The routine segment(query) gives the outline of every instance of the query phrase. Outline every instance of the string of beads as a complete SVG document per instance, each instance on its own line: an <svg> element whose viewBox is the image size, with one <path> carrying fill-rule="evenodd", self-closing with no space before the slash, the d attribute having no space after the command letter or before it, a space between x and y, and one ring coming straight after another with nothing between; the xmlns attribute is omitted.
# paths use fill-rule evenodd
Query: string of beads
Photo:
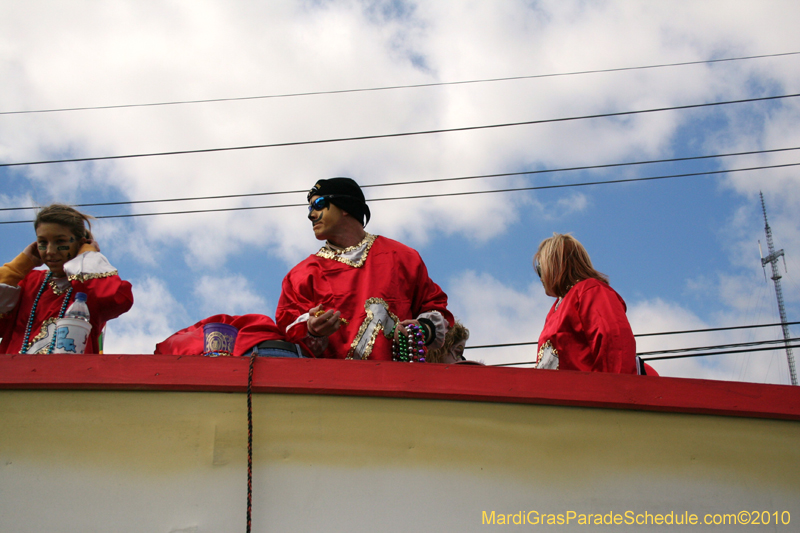
<svg viewBox="0 0 800 533"><path fill-rule="evenodd" d="M52 276L52 272L48 272L36 295L27 323L25 333L20 353L25 354L29 348L29 341L31 332L35 318L39 301ZM66 294L57 318L60 319L64 316L73 289L71 286ZM52 354L55 345L56 337L54 332L46 354Z"/></svg>
<svg viewBox="0 0 800 533"><path fill-rule="evenodd" d="M414 324L409 324L405 326L409 335L398 335L397 339L392 346L392 360L404 362L425 362L425 347L422 328ZM394 333L395 326L390 335Z"/></svg>

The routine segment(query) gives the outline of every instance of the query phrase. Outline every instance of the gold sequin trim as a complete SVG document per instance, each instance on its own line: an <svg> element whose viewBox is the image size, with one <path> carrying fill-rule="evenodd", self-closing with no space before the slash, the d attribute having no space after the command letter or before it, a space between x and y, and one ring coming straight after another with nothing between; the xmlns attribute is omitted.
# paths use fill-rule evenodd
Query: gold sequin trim
<svg viewBox="0 0 800 533"><path fill-rule="evenodd" d="M59 288L58 284L56 283L55 278L50 278L49 285L51 289L56 296L59 296L65 293L72 286L68 284L65 285L64 289Z"/></svg>
<svg viewBox="0 0 800 533"><path fill-rule="evenodd" d="M365 303L366 316L355 338L352 343L347 355L345 359L354 359L355 350L369 326L374 321L374 316L370 308L374 304L379 304L383 306L390 317L394 320L396 324L399 323L398 317L390 311L387 303L382 298L368 298ZM362 360L366 360L370 356L374 346L375 340L379 332L384 329L383 325L379 321L373 329L369 340L361 357ZM385 331L384 335L388 337Z"/></svg>
<svg viewBox="0 0 800 533"><path fill-rule="evenodd" d="M48 335L48 326L52 324L54 326L58 319L55 317L51 317L42 322L41 328L39 333L29 342L29 346L33 346ZM49 348L49 344L47 344L36 353L39 354L45 354ZM53 331L53 336L55 333L55 328Z"/></svg>
<svg viewBox="0 0 800 533"><path fill-rule="evenodd" d="M313 317L318 317L322 315L327 311L325 310L320 305L320 309L316 312L314 313ZM345 318L340 316L339 321L344 325L348 325L349 321Z"/></svg>
<svg viewBox="0 0 800 533"><path fill-rule="evenodd" d="M547 340L541 347L538 351L537 356L536 365L535 363L535 368L539 368L545 351L549 348L558 362L559 358L558 352L552 345L551 340ZM558 366L555 368L558 369Z"/></svg>
<svg viewBox="0 0 800 533"><path fill-rule="evenodd" d="M113 276L118 275L118 270L114 270L109 272L103 273L87 273L68 276L70 281L75 281L84 282L91 279L98 279L105 278Z"/></svg>
<svg viewBox="0 0 800 533"><path fill-rule="evenodd" d="M335 251L327 247L323 247L317 252L317 256L340 262L349 266L356 268L360 268L366 261L369 251L377 236L367 233L365 237L362 241L355 245L341 250ZM343 255L357 250L363 247L364 248L357 262L351 260Z"/></svg>

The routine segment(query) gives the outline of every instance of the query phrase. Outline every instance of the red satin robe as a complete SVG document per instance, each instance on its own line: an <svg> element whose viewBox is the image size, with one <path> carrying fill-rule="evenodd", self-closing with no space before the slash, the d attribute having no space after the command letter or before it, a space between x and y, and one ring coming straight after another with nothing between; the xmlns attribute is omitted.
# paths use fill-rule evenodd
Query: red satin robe
<svg viewBox="0 0 800 533"><path fill-rule="evenodd" d="M594 279L588 279L575 284L560 301L555 303L548 314L538 342L537 363L541 368L637 374L635 340L626 315L626 303L607 283Z"/></svg>
<svg viewBox="0 0 800 533"><path fill-rule="evenodd" d="M331 254L324 248L294 267L284 279L276 314L276 323L284 331L289 342L304 344L309 352L315 351L307 344L307 319L309 310L321 304L325 310L338 310L347 322L328 338L328 345L320 357L358 359L391 360L392 340L386 337L391 327L383 327L393 320L417 319L424 312L438 311L451 327L453 323L453 316L447 309L447 296L438 285L430 279L425 265L416 251L393 240L378 235L363 254L361 260L354 262Z"/></svg>

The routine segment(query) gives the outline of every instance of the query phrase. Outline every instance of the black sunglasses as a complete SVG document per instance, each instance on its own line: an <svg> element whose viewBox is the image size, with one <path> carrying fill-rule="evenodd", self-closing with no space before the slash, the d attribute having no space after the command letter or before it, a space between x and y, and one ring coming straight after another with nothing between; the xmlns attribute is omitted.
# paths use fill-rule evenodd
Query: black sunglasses
<svg viewBox="0 0 800 533"><path fill-rule="evenodd" d="M541 267L538 260L535 260L534 263L534 268L536 272L540 279L541 279L542 276Z"/></svg>
<svg viewBox="0 0 800 533"><path fill-rule="evenodd" d="M320 196L310 203L308 207L309 213L315 210L320 211L329 206L331 204L328 200L329 196Z"/></svg>
<svg viewBox="0 0 800 533"><path fill-rule="evenodd" d="M328 198L347 197L346 195L326 195L324 196L318 196L315 200L311 201L308 207L309 214L313 211L320 211L325 208L332 204L331 203Z"/></svg>

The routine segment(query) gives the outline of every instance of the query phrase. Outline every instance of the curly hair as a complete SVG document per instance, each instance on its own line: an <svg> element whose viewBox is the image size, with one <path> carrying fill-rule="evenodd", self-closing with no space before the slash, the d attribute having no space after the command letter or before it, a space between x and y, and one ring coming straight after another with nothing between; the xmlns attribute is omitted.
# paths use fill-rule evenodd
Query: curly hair
<svg viewBox="0 0 800 533"><path fill-rule="evenodd" d="M52 223L61 225L66 227L79 239L92 239L91 226L90 219L95 217L81 213L71 206L56 203L42 208L39 211L34 222L34 228L38 229L39 225L43 223Z"/></svg>
<svg viewBox="0 0 800 533"><path fill-rule="evenodd" d="M449 329L445 337L444 344L440 349L429 351L426 356L426 362L438 363L441 362L445 355L449 353L453 346L457 345L460 342L468 340L469 336L469 331L463 324L456 320L452 328Z"/></svg>

